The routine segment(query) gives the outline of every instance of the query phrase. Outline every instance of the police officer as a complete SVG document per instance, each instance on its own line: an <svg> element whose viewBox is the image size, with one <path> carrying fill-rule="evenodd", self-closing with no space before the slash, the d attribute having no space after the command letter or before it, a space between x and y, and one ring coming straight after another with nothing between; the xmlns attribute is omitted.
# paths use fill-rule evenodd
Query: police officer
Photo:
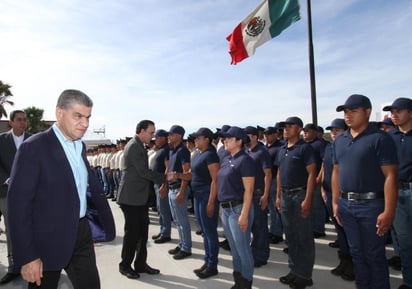
<svg viewBox="0 0 412 289"><path fill-rule="evenodd" d="M232 126L227 132L223 133L225 149L229 152L229 156L224 158L218 173L218 198L221 208L221 218L225 234L230 245L232 257L233 269L233 274L235 282L234 288L246 289L251 288L253 280L254 264L252 250L250 245L251 229L254 215L252 201L254 189L256 166L254 160L244 151L244 144L247 140L247 135L240 127Z"/></svg>
<svg viewBox="0 0 412 289"><path fill-rule="evenodd" d="M385 252L386 235L391 226L395 212L397 193L397 158L395 144L388 134L378 129L376 125L369 125L369 119L371 112L371 101L364 95L354 94L349 97L344 104L337 107L336 111L344 111L344 119L349 128L346 132L337 137L333 144L333 159L332 188L334 217L344 228L348 241L354 265L356 285L358 289L386 289L390 288L388 267Z"/></svg>
<svg viewBox="0 0 412 289"><path fill-rule="evenodd" d="M403 284L398 289L412 289L412 198L412 99L408 98L397 98L392 105L383 108L384 111L391 111L393 123L398 127L391 131L390 135L396 143L399 162L399 186L397 206L394 221L394 227L399 245L399 251L401 259L403 280Z"/></svg>
<svg viewBox="0 0 412 289"><path fill-rule="evenodd" d="M269 240L267 209L272 179L272 161L269 153L267 149L259 140L259 132L257 128L252 126L248 126L244 129L249 138L249 141L246 145L246 151L252 158L255 162L257 167L253 200L254 212L254 221L252 227L252 231L253 237L251 245L254 258L254 266L259 267L266 265L270 255Z"/></svg>
<svg viewBox="0 0 412 289"><path fill-rule="evenodd" d="M285 276L280 277L280 283L289 284L290 288L303 289L313 285L312 277L315 255L315 250L312 225L310 216L311 210L313 193L315 188L317 170L315 156L313 149L309 144L300 138L300 134L302 130L303 124L302 120L297 117L288 117L284 123L284 136L287 142L279 151L277 163L278 168L277 181L277 193L276 206L281 212L286 238L288 241L289 264L290 272Z"/></svg>

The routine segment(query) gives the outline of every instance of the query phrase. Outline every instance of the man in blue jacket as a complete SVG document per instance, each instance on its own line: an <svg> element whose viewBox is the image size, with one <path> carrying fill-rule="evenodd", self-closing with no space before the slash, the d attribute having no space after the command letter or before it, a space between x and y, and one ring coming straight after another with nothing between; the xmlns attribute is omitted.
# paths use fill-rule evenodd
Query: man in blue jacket
<svg viewBox="0 0 412 289"><path fill-rule="evenodd" d="M8 222L15 265L21 267L21 277L29 283L28 288L57 288L61 270L65 270L75 289L79 288L100 289L100 283L90 227L86 217L87 203L86 191L91 192L91 199L106 232L106 240L113 240L115 236L114 220L109 206L102 190L86 159L85 147L81 140L88 127L93 103L87 95L77 90L64 90L58 100L56 110L56 123L49 129L33 136L21 144L13 163L8 194Z"/></svg>

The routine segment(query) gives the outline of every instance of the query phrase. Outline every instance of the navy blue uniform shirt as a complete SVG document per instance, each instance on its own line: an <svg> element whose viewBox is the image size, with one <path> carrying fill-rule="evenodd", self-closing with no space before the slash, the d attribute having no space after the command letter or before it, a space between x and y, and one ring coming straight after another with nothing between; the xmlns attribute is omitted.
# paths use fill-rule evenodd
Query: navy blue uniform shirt
<svg viewBox="0 0 412 289"><path fill-rule="evenodd" d="M272 160L272 178L276 178L278 168L276 164L277 160L277 157L278 153L283 145L284 145L284 142L280 140L276 140L271 146L266 145Z"/></svg>
<svg viewBox="0 0 412 289"><path fill-rule="evenodd" d="M256 163L256 167L257 169L256 173L255 186L255 191L257 190L261 190L263 194L263 192L265 185L264 178L265 176L264 169L270 168L271 170L272 166L272 160L269 153L267 149L263 144L259 142L252 150L245 149L245 150L252 158Z"/></svg>
<svg viewBox="0 0 412 289"><path fill-rule="evenodd" d="M395 143L386 132L380 130L374 125L370 125L360 134L354 138L350 134L349 129L337 137L333 144L333 163L339 165L339 182L341 191L346 192L354 192L358 193L373 192L383 192L385 179L381 169L383 165L398 165Z"/></svg>
<svg viewBox="0 0 412 289"><path fill-rule="evenodd" d="M283 146L279 152L277 164L279 168L280 172L280 180L282 188L288 188L305 187L307 183L308 174L306 168L307 166L312 164L316 162L314 150L310 144L301 139L296 144L291 147L287 148L287 143Z"/></svg>
<svg viewBox="0 0 412 289"><path fill-rule="evenodd" d="M208 166L215 163L219 163L219 159L217 154L215 148L209 147L208 149L202 152L197 153L194 157L191 164L191 170L192 174L191 187L194 192L199 193L210 193L210 185L212 180L210 175Z"/></svg>
<svg viewBox="0 0 412 289"><path fill-rule="evenodd" d="M221 146L217 152L221 165L225 157L227 157L231 155L224 149L224 145L222 146Z"/></svg>
<svg viewBox="0 0 412 289"><path fill-rule="evenodd" d="M166 144L163 146L155 152L155 154L152 160L151 166L152 171L163 173L165 172L165 160L169 159L168 158L169 150L169 146Z"/></svg>
<svg viewBox="0 0 412 289"><path fill-rule="evenodd" d="M169 167L168 171L171 172L182 173L183 171L182 165L185 163L189 163L190 165L191 158L190 153L186 146L182 143L175 148L170 148L169 155Z"/></svg>
<svg viewBox="0 0 412 289"><path fill-rule="evenodd" d="M322 162L322 160L324 156L324 152L326 144L326 142L322 141L318 138L316 138L312 141L307 143L311 145L314 150L317 167L317 172L319 172L321 168Z"/></svg>
<svg viewBox="0 0 412 289"><path fill-rule="evenodd" d="M323 179L323 184L322 182L323 187L327 192L331 192L331 180L333 168L333 163L332 148L332 144L330 143L329 142L325 148L323 163L324 172Z"/></svg>
<svg viewBox="0 0 412 289"><path fill-rule="evenodd" d="M399 180L402 182L412 182L412 130L405 134L401 132L397 129L392 129L389 133L395 143L397 150L397 154L399 163L398 172Z"/></svg>
<svg viewBox="0 0 412 289"><path fill-rule="evenodd" d="M229 153L229 156L225 158L218 173L218 199L220 202L238 200L243 200L244 188L242 178L245 177L256 177L256 165L254 160L243 150L242 150L232 157Z"/></svg>

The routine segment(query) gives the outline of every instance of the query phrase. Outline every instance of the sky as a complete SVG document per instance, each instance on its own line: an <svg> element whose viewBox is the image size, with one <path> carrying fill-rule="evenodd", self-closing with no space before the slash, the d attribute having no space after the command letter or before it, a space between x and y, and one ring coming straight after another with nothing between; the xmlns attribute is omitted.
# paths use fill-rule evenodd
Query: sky
<svg viewBox="0 0 412 289"><path fill-rule="evenodd" d="M34 106L44 110L44 120L55 120L55 107L58 96L65 89L79 89L91 97L94 103L89 129L86 138L108 138L114 140L134 135L136 125L140 120L149 119L156 123L156 128L168 129L175 124L182 125L188 134L204 126L213 130L225 124L241 126L270 126L291 116L299 116L305 124L312 122L312 112L308 52L307 0L299 0L301 20L293 24L279 35L257 48L256 54L232 66L226 38L233 30L261 1L257 0L179 0L175 1L165 0L1 0L0 5L0 79L12 86L14 106L6 106L6 111ZM373 107L372 120L380 120L383 116L381 109L384 104L391 103L396 97L412 97L412 0L311 0L316 83L317 115L318 124L325 127L335 118L344 116L334 110L352 94L364 94L371 99ZM105 135L92 132L105 129Z"/></svg>

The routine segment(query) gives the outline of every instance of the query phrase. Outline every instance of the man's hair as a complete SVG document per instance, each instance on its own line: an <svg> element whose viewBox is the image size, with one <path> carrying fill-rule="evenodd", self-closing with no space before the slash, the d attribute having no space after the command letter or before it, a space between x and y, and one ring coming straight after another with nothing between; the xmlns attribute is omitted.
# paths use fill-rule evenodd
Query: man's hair
<svg viewBox="0 0 412 289"><path fill-rule="evenodd" d="M93 102L87 95L82 92L78 90L70 89L66 90L64 90L59 97L57 103L56 107L58 107L62 109L67 109L71 108L74 104L79 104L83 105L87 107L91 107L93 106Z"/></svg>
<svg viewBox="0 0 412 289"><path fill-rule="evenodd" d="M143 128L144 131L145 130L151 125L155 125L153 121L149 120L143 120L139 122L136 127L136 134L139 134Z"/></svg>
<svg viewBox="0 0 412 289"><path fill-rule="evenodd" d="M15 110L11 112L10 115L10 121L14 121L14 119L16 115L16 114L20 113L27 114L22 110Z"/></svg>

